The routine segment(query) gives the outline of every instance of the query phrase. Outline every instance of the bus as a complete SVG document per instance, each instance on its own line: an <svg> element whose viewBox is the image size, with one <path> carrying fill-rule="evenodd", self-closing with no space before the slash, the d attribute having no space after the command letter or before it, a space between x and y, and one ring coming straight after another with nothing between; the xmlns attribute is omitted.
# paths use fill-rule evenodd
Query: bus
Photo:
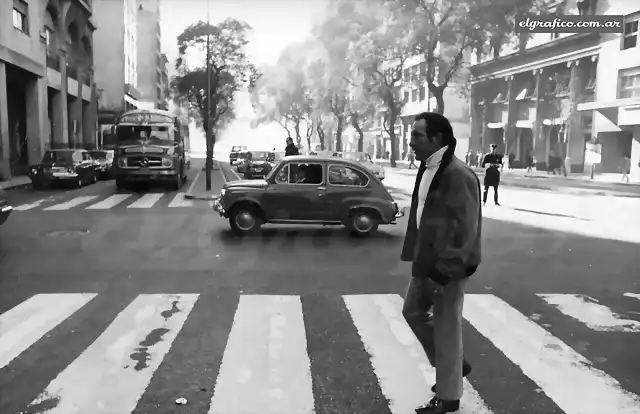
<svg viewBox="0 0 640 414"><path fill-rule="evenodd" d="M113 165L113 174L118 189L126 189L134 182L161 182L168 183L176 190L180 189L187 178L191 163L189 154L190 146L188 122L180 119L169 112L161 110L132 110L121 115L112 129L112 143L115 154Z"/></svg>

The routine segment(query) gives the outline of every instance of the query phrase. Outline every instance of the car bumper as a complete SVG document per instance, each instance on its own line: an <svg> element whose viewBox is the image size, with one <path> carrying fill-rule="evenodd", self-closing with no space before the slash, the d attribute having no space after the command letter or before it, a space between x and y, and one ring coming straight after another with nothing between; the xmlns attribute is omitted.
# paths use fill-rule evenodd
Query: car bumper
<svg viewBox="0 0 640 414"><path fill-rule="evenodd" d="M51 182L63 181L72 180L78 180L78 173L60 172L57 173L48 173L36 175L30 175L30 179L34 182L44 183Z"/></svg>
<svg viewBox="0 0 640 414"><path fill-rule="evenodd" d="M225 217L226 212L219 199L215 199L213 202L213 210L219 213L221 217Z"/></svg>
<svg viewBox="0 0 640 414"><path fill-rule="evenodd" d="M6 205L0 208L0 225L3 225L7 220L11 213L12 213L13 209L11 206Z"/></svg>
<svg viewBox="0 0 640 414"><path fill-rule="evenodd" d="M174 170L148 170L146 171L133 171L125 173L119 172L115 174L115 178L120 180L131 181L166 181L175 179L178 174L178 172Z"/></svg>

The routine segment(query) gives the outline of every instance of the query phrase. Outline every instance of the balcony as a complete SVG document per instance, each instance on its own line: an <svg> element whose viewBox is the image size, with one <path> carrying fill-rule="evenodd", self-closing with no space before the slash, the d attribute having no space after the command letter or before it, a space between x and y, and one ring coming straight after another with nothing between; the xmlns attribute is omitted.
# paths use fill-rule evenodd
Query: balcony
<svg viewBox="0 0 640 414"><path fill-rule="evenodd" d="M70 64L67 64L67 77L71 78L75 80L78 80L78 67L74 65Z"/></svg>
<svg viewBox="0 0 640 414"><path fill-rule="evenodd" d="M46 66L55 70L59 72L60 70L60 62L59 57L55 54L51 52L47 51L46 58Z"/></svg>

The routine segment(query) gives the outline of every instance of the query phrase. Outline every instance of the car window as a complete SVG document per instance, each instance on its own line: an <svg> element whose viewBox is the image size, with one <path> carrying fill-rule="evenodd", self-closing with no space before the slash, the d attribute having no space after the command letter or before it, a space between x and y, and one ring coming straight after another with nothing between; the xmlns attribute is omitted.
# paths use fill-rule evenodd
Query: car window
<svg viewBox="0 0 640 414"><path fill-rule="evenodd" d="M279 184L287 184L289 180L288 181L289 173L289 165L284 165L278 172L275 178L275 182Z"/></svg>
<svg viewBox="0 0 640 414"><path fill-rule="evenodd" d="M322 164L310 163L291 163L289 173L289 184L302 184L315 185L322 184L323 180L323 171Z"/></svg>
<svg viewBox="0 0 640 414"><path fill-rule="evenodd" d="M79 162L88 158L86 158L87 153L85 152L75 151L72 156L73 161L75 162Z"/></svg>
<svg viewBox="0 0 640 414"><path fill-rule="evenodd" d="M331 165L329 168L329 183L333 185L342 185L363 187L368 185L369 180L367 175L355 169L346 166L338 165Z"/></svg>
<svg viewBox="0 0 640 414"><path fill-rule="evenodd" d="M82 160L84 161L93 159L92 158L89 152L83 152L82 155Z"/></svg>

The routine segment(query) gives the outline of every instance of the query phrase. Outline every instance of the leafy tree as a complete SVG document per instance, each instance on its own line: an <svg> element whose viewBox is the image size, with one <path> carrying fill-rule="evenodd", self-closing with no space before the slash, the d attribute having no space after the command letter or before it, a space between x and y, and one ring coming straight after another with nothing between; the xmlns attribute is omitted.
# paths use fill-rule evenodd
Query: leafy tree
<svg viewBox="0 0 640 414"><path fill-rule="evenodd" d="M251 27L243 22L230 18L216 25L211 25L201 21L187 27L177 38L179 56L176 62L176 69L178 73L172 80L173 97L177 104L186 107L191 118L206 131L211 133L214 141L216 134L235 118L234 99L236 92L245 86L253 89L260 75L254 66L248 61L245 52L245 47L248 43L245 36ZM206 57L208 37L210 37L210 73L211 77L210 88L207 94L207 63L205 58L200 66L191 69L187 64L187 56L194 52ZM212 131L207 131L206 119L207 102L210 98L209 112Z"/></svg>

